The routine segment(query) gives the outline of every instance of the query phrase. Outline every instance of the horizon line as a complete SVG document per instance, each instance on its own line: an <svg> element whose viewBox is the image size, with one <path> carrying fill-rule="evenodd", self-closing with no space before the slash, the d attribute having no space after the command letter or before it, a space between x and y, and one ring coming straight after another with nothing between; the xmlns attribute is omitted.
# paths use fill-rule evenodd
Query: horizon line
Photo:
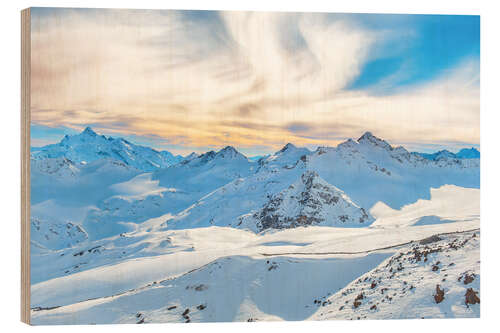
<svg viewBox="0 0 500 333"><path fill-rule="evenodd" d="M447 151L455 154L464 149L475 149L480 151L480 144L460 143L457 142L453 144L459 144L463 146L463 148L456 148L456 151L448 148L433 150L430 152L425 152L406 148L404 142L400 144L394 144L374 134L370 130L365 130L362 135L357 138L346 138L335 146L329 145L318 145L314 148L296 145L292 142L287 142L282 145L280 149L268 153L248 154L243 152L248 149L239 147L235 145L228 144L222 147L218 148L213 147L198 153L194 148L186 149L182 149L188 153L173 154L185 157L193 153L201 155L212 151L217 152L229 147L231 147L243 155L248 158L252 158L275 154L290 144L299 149L304 148L312 152L324 147L331 148L335 148L343 143L351 140L357 142L364 136L368 134L387 143L393 148L402 147L411 153L432 154ZM91 126L85 126L84 129L79 132L76 131L72 134L62 134L60 139L56 139L49 143L41 145L33 145L33 137L30 138L30 148L42 148L51 145L60 143L66 136L70 137L80 135L89 130L99 136L114 139L122 139L135 145L150 148L160 152L165 151L172 153L172 151L167 149L160 149L152 145L145 143L138 142L125 134L116 132L116 134L110 135L96 132ZM423 145L416 143L406 143L410 145ZM32 126L38 124L30 124Z"/></svg>

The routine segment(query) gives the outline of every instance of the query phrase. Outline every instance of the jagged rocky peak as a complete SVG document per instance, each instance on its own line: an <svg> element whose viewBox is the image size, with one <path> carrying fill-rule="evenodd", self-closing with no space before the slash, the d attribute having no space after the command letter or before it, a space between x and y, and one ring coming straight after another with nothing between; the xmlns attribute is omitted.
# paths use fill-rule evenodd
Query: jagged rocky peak
<svg viewBox="0 0 500 333"><path fill-rule="evenodd" d="M273 167L284 167L288 169L292 168L301 161L305 162L308 155L312 153L308 148L304 147L297 147L291 143L288 143L281 149L273 154L266 157L259 161L260 164L265 165L269 165Z"/></svg>
<svg viewBox="0 0 500 333"><path fill-rule="evenodd" d="M247 158L233 147L231 146L226 146L226 147L217 152L216 155L217 157L226 158L236 158L240 157Z"/></svg>
<svg viewBox="0 0 500 333"><path fill-rule="evenodd" d="M83 130L81 134L83 134L93 136L97 136L97 133L89 126L87 127Z"/></svg>
<svg viewBox="0 0 500 333"><path fill-rule="evenodd" d="M191 162L191 161L195 161L202 156L202 155L195 152L190 153L190 154L183 158L182 159L180 163L181 165L185 165Z"/></svg>
<svg viewBox="0 0 500 333"><path fill-rule="evenodd" d="M305 171L296 182L277 194L270 196L267 203L258 211L253 214L241 217L241 226L259 231L270 229L281 229L315 225L332 226L366 226L373 220L364 209L355 204L344 192L324 180L314 171Z"/></svg>
<svg viewBox="0 0 500 333"><path fill-rule="evenodd" d="M193 152L191 153L184 158L186 160L191 160L196 158L200 155L194 152Z"/></svg>
<svg viewBox="0 0 500 333"><path fill-rule="evenodd" d="M209 151L201 155L197 158L204 162L207 162L211 160L216 157L216 152L214 151Z"/></svg>
<svg viewBox="0 0 500 333"><path fill-rule="evenodd" d="M107 138L103 135L100 135L94 131L91 127L87 126L84 130L77 134L71 135L65 135L59 144L64 145L71 145L78 144L84 142L92 143L95 141L100 141L98 142L103 143L108 140L115 140L111 138Z"/></svg>
<svg viewBox="0 0 500 333"><path fill-rule="evenodd" d="M354 148L358 143L352 139L350 137L349 139L341 143L336 147L341 149L345 148Z"/></svg>
<svg viewBox="0 0 500 333"><path fill-rule="evenodd" d="M185 164L188 163L192 166L205 164L213 160L232 160L236 159L241 160L247 160L247 158L233 147L231 146L227 146L217 152L213 151L209 151L197 157L190 160L186 158Z"/></svg>
<svg viewBox="0 0 500 333"><path fill-rule="evenodd" d="M278 151L281 152L281 153L295 149L297 149L297 147L291 143L287 143L281 150Z"/></svg>
<svg viewBox="0 0 500 333"><path fill-rule="evenodd" d="M391 145L386 141L375 136L370 132L365 132L357 141L358 143L363 144L370 144L376 146L381 147L387 150L391 150L393 149Z"/></svg>

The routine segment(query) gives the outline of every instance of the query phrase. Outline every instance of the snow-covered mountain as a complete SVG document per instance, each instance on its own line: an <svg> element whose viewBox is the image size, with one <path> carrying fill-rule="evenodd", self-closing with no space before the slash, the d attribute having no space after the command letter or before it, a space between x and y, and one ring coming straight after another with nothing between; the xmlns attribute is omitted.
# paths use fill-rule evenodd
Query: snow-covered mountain
<svg viewBox="0 0 500 333"><path fill-rule="evenodd" d="M479 296L479 236L463 232L479 228L479 196L480 158L462 158L446 154L432 160L392 145L368 132L356 140L348 140L335 147L321 147L313 151L288 144L275 153L253 162L232 147L188 156L180 162L164 167L152 167L158 152L151 150L144 151L129 143L87 132L62 140L70 142L32 150L31 186L32 238L32 314L34 323L80 323L263 320L290 320L350 318L407 318L410 309L420 316L479 316L479 305L464 302L466 291L471 301ZM444 292L444 301L438 304L433 301L437 283ZM431 244L414 241L444 234L441 240ZM469 286L458 280L464 272L475 279ZM422 261L416 263L414 253L421 253ZM474 156L474 151L465 151L462 156ZM123 160L128 152L137 158ZM119 153L108 147L119 148Z"/></svg>
<svg viewBox="0 0 500 333"><path fill-rule="evenodd" d="M437 188L446 184L478 188L480 181L479 173L480 169L480 159L469 159L443 158L435 161L427 159L409 152L403 147L393 147L387 142L367 132L356 141L350 139L336 147L320 147L312 154L307 156L306 163L308 169L316 171L323 179L347 193L351 199L362 207L371 207L380 200L393 208L399 208L404 205L412 203L421 198L430 198L430 188Z"/></svg>
<svg viewBox="0 0 500 333"><path fill-rule="evenodd" d="M299 180L286 189L271 197L261 209L253 214L249 214L241 218L241 226L258 231L269 229L280 229L314 225L329 226L366 226L373 220L364 209L358 206L341 190L321 179L315 171L307 171L301 175Z"/></svg>
<svg viewBox="0 0 500 333"><path fill-rule="evenodd" d="M271 198L281 195L304 174L308 172L330 185L341 189L354 202L366 211L380 201L396 209L414 202L421 198L430 198L430 188L438 188L446 184L455 184L460 186L479 187L479 162L474 160L441 159L437 161L431 161L412 154L402 147L395 147L367 132L356 141L349 140L334 148L319 148L314 152L288 145L270 157L260 161L255 171L248 172L246 176L233 174L233 180L202 197L185 210L168 219L165 225L170 229L181 229L213 226L229 226L259 231L266 228L258 227L253 217L264 209ZM170 181L181 178L188 182L192 179L201 179L185 174L181 177L170 177ZM172 173L174 169L182 169L182 164L160 171L164 174ZM196 162L192 165L206 165L201 162ZM199 160L204 160L208 157L202 155ZM216 153L209 153L212 160ZM349 223L336 225L353 226ZM164 186L168 184L165 179Z"/></svg>
<svg viewBox="0 0 500 333"><path fill-rule="evenodd" d="M250 175L253 171L255 165L233 147L226 147L216 152L211 151L201 155L194 155L180 163L155 172L141 175L112 187L116 194L98 203L88 214L82 224L94 240L133 230L133 226L146 220L168 214L174 215L185 209L204 196L236 179Z"/></svg>
<svg viewBox="0 0 500 333"><path fill-rule="evenodd" d="M473 148L466 148L462 149L454 155L458 158L467 159L480 158L480 153L477 149Z"/></svg>
<svg viewBox="0 0 500 333"><path fill-rule="evenodd" d="M350 139L336 147L320 147L314 152L288 144L274 154L262 159L257 163L250 161L233 147L228 146L218 151L212 151L199 155L193 153L180 163L146 174L124 162L115 159L105 158L79 165L64 157L36 159L34 170L43 170L48 176L38 176L33 172L34 203L42 197L52 197L61 204L75 205L82 193L87 193L85 204L90 207L84 219L79 221L87 231L92 239L107 237L132 230L145 220L169 215L164 224L169 229L181 229L212 226L246 227L258 231L267 228L257 227L256 223L242 223L262 210L271 198L286 194L287 189L301 178L304 173L309 172L328 184L343 191L358 206L367 211L375 204L380 201L396 209L412 203L421 198L430 198L430 189L447 184L469 187L479 187L479 159L459 159L445 157L435 160L429 160L409 152L404 147L393 147L387 142L367 132L356 141ZM78 140L110 140L105 137L96 135L90 130L85 130ZM76 174L72 183L57 186L59 179ZM58 167L44 167L50 161ZM327 226L335 224L328 218ZM315 215L322 215L321 208Z"/></svg>
<svg viewBox="0 0 500 333"><path fill-rule="evenodd" d="M275 165L271 168L263 167L250 162L246 175L240 172L238 175L234 174L232 180L215 188L199 199L187 208L166 221L166 229L181 229L214 226L225 226L242 227L239 222L241 216L257 211L264 205L269 198L285 189L297 180L305 170L304 162L300 160L293 167L287 168L283 167L279 168ZM170 172L176 167L164 169L163 173Z"/></svg>
<svg viewBox="0 0 500 333"><path fill-rule="evenodd" d="M65 158L76 164L86 164L104 158L113 159L119 161L143 171L150 171L176 164L182 160L182 156L175 156L167 151L160 151L147 147L134 144L122 138L115 138L99 135L89 127L79 134L70 136L66 135L59 143L49 145L42 147L32 148L31 157L32 160L38 160L58 158Z"/></svg>
<svg viewBox="0 0 500 333"><path fill-rule="evenodd" d="M271 155L266 157L261 158L258 162L261 167L272 168L293 168L296 163L302 158L312 153L311 151L306 148L299 148L292 144L288 142L282 149Z"/></svg>
<svg viewBox="0 0 500 333"><path fill-rule="evenodd" d="M182 164L189 167L195 167L210 163L213 164L219 162L224 163L230 161L239 161L243 163L249 162L247 158L233 147L231 146L227 146L217 152L213 151L210 151L200 155L195 154L197 153L192 153L185 158Z"/></svg>
<svg viewBox="0 0 500 333"><path fill-rule="evenodd" d="M443 150L433 153L421 153L417 152L413 154L423 157L427 159L435 161L441 159L445 158L456 159L476 159L480 158L480 153L477 149L473 148L462 148L458 153L453 153L447 150Z"/></svg>

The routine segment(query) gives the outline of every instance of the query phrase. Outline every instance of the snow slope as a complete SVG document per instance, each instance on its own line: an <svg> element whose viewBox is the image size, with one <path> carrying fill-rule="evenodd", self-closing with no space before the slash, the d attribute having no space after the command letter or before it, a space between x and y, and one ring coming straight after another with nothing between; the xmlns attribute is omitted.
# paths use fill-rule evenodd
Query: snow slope
<svg viewBox="0 0 500 333"><path fill-rule="evenodd" d="M376 268L364 274L339 291L332 289L334 293L331 297L327 294L320 298L319 310L310 318L316 320L349 319L386 319L480 317L480 273L479 232L470 232L462 234L441 235L422 242L416 242L400 248L397 253L384 261ZM438 297L442 290L442 299Z"/></svg>
<svg viewBox="0 0 500 333"><path fill-rule="evenodd" d="M465 304L465 293L468 288L479 291L479 235L473 232L426 237L419 241L386 249L373 249L372 253L308 255L279 255L224 256L181 274L166 276L132 288L78 303L64 305L65 299L60 299L62 306L52 309L36 308L32 311L34 324L53 323L60 324L119 323L157 322L276 320L394 318L446 317L479 316L478 304ZM440 304L434 300L435 289L438 284L445 292L445 300ZM466 274L473 277L475 281L464 283Z"/></svg>
<svg viewBox="0 0 500 333"><path fill-rule="evenodd" d="M394 227L412 226L431 224L447 223L465 221L474 221L479 222L480 202L480 189L462 188L452 185L444 185L438 189L430 188L431 196L430 200L420 199L416 202L403 207L399 210L394 210L381 202L378 203L369 211L377 220L371 227L381 227L385 228Z"/></svg>
<svg viewBox="0 0 500 333"><path fill-rule="evenodd" d="M211 192L235 179L248 176L253 170L254 164L232 147L227 147L217 152L210 152L164 169L159 170L150 174L142 174L125 182L109 187L115 194L96 203L96 209L91 210L83 222L84 227L94 240L133 230L135 224L167 214L176 214L187 208L194 202Z"/></svg>
<svg viewBox="0 0 500 333"><path fill-rule="evenodd" d="M228 227L199 228L184 230L163 230L161 226L166 217L149 221L136 231L111 238L85 244L73 248L36 256L32 261L32 276L37 279L32 287L32 306L52 306L75 303L93 297L102 297L140 287L163 278L171 278L206 264L218 258L232 255L251 256L258 254L276 255L280 254L300 257L305 254L340 255L370 251L374 249L390 247L442 233L471 230L479 227L479 219L451 223L417 226L411 224L420 208L416 205L399 211L400 228L394 225L375 227L377 220L370 227L362 228L303 227L278 231L271 230L260 234ZM451 204L461 205L453 199L468 189L456 188L436 190L437 194L427 204L427 209L438 209L446 199ZM479 197L470 196L471 199L479 201ZM411 208L415 210L414 214L409 213ZM396 217L394 211L392 217Z"/></svg>
<svg viewBox="0 0 500 333"><path fill-rule="evenodd" d="M35 249L45 248L43 249L57 250L72 247L87 240L88 235L81 227L70 222L49 221L32 217L31 222L30 235L32 243L36 244Z"/></svg>
<svg viewBox="0 0 500 333"><path fill-rule="evenodd" d="M288 257L270 258L255 258L243 256L232 256L220 258L196 270L174 278L158 281L113 297L88 301L48 311L33 312L33 321L38 324L49 323L81 324L96 323L136 323L142 320L147 323L158 322L178 322L195 321L199 322L246 321L253 319L282 320L304 320L314 313L315 308L305 306L312 303L314 297L328 291L328 287L341 288L361 274L379 263L389 255L385 253L350 258L302 259ZM302 290L298 294L292 290Z"/></svg>

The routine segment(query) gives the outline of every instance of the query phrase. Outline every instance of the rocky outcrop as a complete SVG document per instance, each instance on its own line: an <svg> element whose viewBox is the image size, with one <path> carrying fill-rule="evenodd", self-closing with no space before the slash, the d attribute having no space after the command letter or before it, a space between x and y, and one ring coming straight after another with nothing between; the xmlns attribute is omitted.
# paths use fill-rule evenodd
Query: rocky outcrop
<svg viewBox="0 0 500 333"><path fill-rule="evenodd" d="M315 171L307 171L301 175L300 179L286 189L275 195L270 196L266 204L258 211L252 214L242 217L242 225L247 226L251 226L256 225L258 231L269 229L281 229L315 225L340 226L366 226L373 220L364 209L355 204L344 192L323 180Z"/></svg>

